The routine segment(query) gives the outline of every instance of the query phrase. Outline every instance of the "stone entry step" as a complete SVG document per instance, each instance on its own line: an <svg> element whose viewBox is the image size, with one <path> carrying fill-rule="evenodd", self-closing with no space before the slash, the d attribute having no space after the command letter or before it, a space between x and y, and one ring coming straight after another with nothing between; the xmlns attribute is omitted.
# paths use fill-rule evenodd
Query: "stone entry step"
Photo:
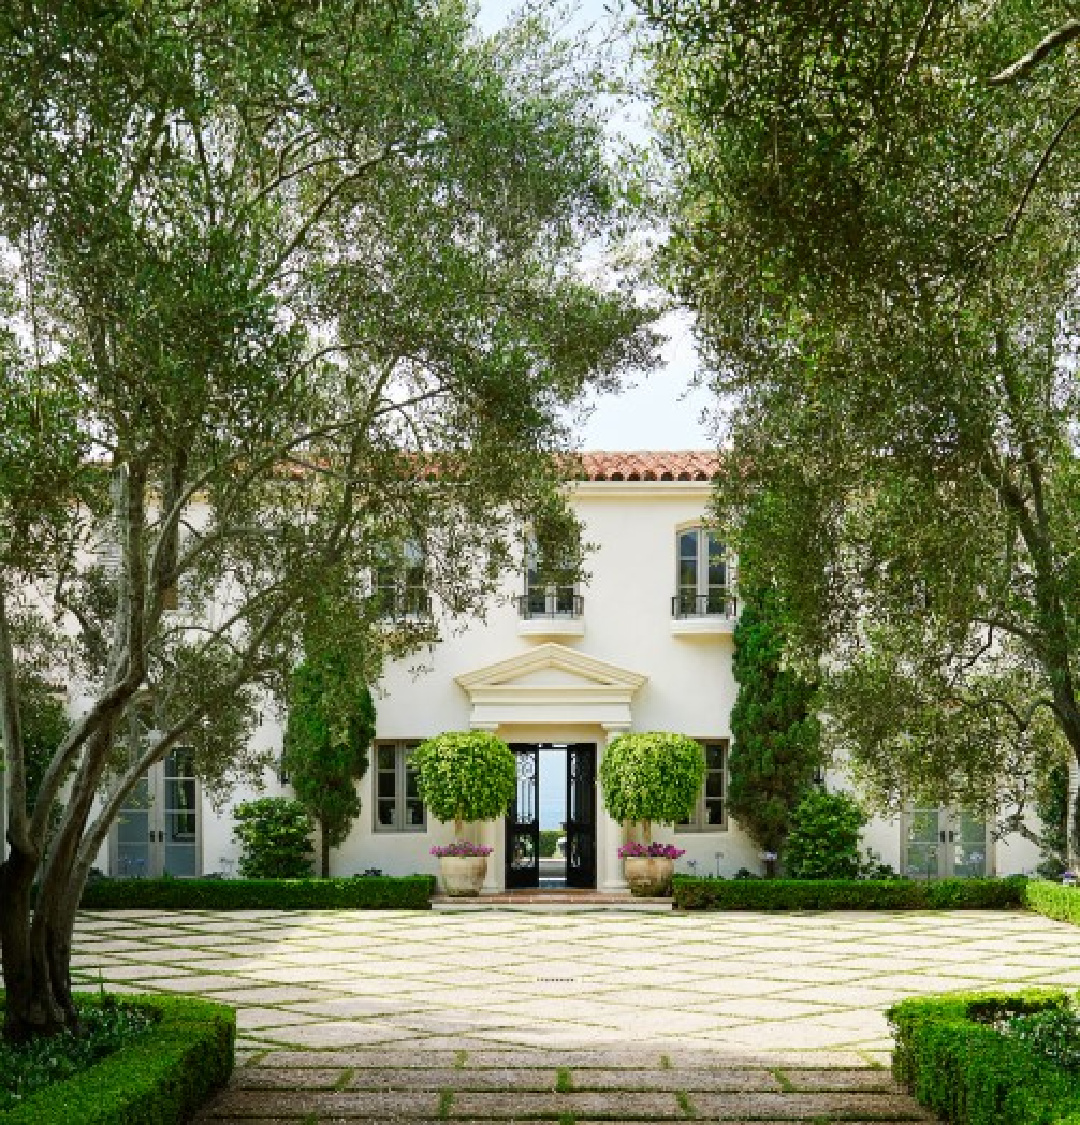
<svg viewBox="0 0 1080 1125"><path fill-rule="evenodd" d="M670 912L674 909L672 897L645 898L630 894L604 893L587 890L547 890L541 889L474 896L455 896L435 895L430 899L433 910L532 909L599 911L608 910L650 912Z"/></svg>

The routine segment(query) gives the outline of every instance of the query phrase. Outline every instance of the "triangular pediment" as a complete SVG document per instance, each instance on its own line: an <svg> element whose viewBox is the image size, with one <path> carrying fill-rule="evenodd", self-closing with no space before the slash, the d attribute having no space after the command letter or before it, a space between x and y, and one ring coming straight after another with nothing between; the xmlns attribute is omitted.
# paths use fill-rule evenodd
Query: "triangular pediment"
<svg viewBox="0 0 1080 1125"><path fill-rule="evenodd" d="M535 688L604 688L620 690L631 694L644 684L647 677L555 643L547 643L508 659L459 676L456 681L471 695L484 689L506 687Z"/></svg>

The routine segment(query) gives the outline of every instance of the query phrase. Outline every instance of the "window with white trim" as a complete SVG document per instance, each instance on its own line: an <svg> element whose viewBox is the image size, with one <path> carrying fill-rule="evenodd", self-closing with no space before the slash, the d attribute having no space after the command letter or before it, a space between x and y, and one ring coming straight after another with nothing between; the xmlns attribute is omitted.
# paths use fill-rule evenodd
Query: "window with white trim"
<svg viewBox="0 0 1080 1125"><path fill-rule="evenodd" d="M714 831L727 829L725 801L726 797L726 777L728 740L700 740L705 760L705 775L696 806L689 819L675 825L678 831Z"/></svg>
<svg viewBox="0 0 1080 1125"><path fill-rule="evenodd" d="M419 744L416 740L399 742L378 742L375 747L374 785L375 789L375 830L379 832L423 832L426 828L426 816L424 806L419 796L417 771L412 760L413 752Z"/></svg>
<svg viewBox="0 0 1080 1125"><path fill-rule="evenodd" d="M676 533L676 592L673 605L675 617L684 617L728 614L730 603L729 570L727 548L716 532L700 526L680 528Z"/></svg>

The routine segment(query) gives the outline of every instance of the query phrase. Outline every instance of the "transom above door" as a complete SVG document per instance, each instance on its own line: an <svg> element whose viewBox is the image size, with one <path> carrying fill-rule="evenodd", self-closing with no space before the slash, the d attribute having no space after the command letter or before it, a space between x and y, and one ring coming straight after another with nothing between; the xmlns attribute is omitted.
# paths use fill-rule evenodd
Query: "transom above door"
<svg viewBox="0 0 1080 1125"><path fill-rule="evenodd" d="M966 811L943 808L917 808L906 815L905 847L903 873L912 878L969 877L985 876L991 872L990 853L990 837L985 819Z"/></svg>

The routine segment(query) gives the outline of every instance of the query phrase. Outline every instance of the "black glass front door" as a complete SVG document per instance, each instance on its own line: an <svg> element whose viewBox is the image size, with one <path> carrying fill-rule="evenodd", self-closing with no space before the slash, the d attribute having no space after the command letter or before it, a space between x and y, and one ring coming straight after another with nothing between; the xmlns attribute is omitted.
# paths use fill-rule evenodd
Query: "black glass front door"
<svg viewBox="0 0 1080 1125"><path fill-rule="evenodd" d="M567 747L566 884L571 887L590 888L596 886L596 747L591 744L574 744Z"/></svg>
<svg viewBox="0 0 1080 1125"><path fill-rule="evenodd" d="M539 779L539 746L534 744L511 744L517 764L517 783L514 803L506 819L506 885L508 889L539 887L540 858Z"/></svg>

